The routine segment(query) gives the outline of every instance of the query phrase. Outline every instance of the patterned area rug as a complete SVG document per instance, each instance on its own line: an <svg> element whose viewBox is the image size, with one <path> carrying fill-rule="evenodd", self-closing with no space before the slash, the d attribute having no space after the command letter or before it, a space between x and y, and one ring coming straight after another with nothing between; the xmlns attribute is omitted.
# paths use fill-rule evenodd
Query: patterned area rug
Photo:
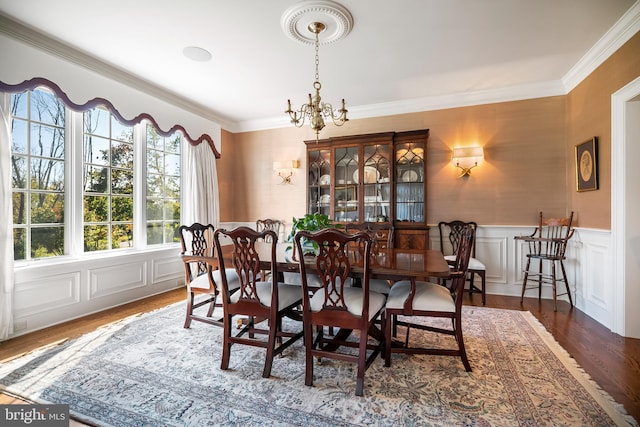
<svg viewBox="0 0 640 427"><path fill-rule="evenodd" d="M391 426L588 426L637 425L636 421L623 413L623 409L595 385L529 312L472 307L464 307L463 322L468 354L474 372L466 373L458 357L393 355L391 368L384 368L382 359L377 359L366 373L364 397L355 397L355 373L353 364L328 360L316 365L314 387L304 386L304 350L301 340L274 361L271 379L261 378L265 350L237 345L232 348L230 370L220 371L222 329L194 321L190 329L183 329L184 304L176 304L154 312L124 320L53 348L44 349L0 366L0 384L10 391L42 403L68 403L73 416L80 421L101 426L203 426L207 425L344 426L360 425ZM412 331L411 340L440 341L436 336L419 331ZM295 322L289 322L287 328L299 327Z"/></svg>

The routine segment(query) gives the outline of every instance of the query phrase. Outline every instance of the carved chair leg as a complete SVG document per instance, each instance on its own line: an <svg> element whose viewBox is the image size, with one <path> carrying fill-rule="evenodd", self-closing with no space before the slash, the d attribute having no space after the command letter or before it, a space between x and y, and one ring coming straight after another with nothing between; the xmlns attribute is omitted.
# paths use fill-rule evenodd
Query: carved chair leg
<svg viewBox="0 0 640 427"><path fill-rule="evenodd" d="M479 271L478 274L480 275L481 281L481 289L482 301L483 305L486 305L486 271L482 270L484 271Z"/></svg>
<svg viewBox="0 0 640 427"><path fill-rule="evenodd" d="M224 331L223 348L223 352L221 362L221 370L227 370L229 365L230 356L230 352L232 344L230 340L231 334L231 326L232 316L225 313L226 319L223 326Z"/></svg>
<svg viewBox="0 0 640 427"><path fill-rule="evenodd" d="M313 325L308 325L304 327L304 333L305 355L305 385L309 386L313 386L313 355L312 351L314 347L313 334Z"/></svg>
<svg viewBox="0 0 640 427"><path fill-rule="evenodd" d="M187 294L187 302L186 313L185 322L183 327L185 328L189 328L191 323L191 316L193 313L194 298L195 298L194 292L188 291Z"/></svg>
<svg viewBox="0 0 640 427"><path fill-rule="evenodd" d="M471 372L472 369L468 360L464 343L462 330L461 319L457 319L455 327L456 333L456 338L458 343L460 355L464 366L467 372Z"/></svg>
<svg viewBox="0 0 640 427"><path fill-rule="evenodd" d="M207 317L211 317L215 308L217 297L216 293L211 296L211 300L207 313Z"/></svg>

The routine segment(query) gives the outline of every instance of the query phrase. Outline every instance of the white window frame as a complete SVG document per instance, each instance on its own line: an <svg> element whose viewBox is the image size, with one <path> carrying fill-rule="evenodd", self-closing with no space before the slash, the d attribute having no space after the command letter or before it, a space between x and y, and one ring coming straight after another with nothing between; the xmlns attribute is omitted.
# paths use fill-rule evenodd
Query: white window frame
<svg viewBox="0 0 640 427"><path fill-rule="evenodd" d="M134 201L134 244L132 248L110 249L84 253L83 189L83 112L76 112L65 106L65 194L64 198L65 208L64 222L65 254L52 257L22 260L15 260L13 265L17 268L37 265L41 266L79 260L121 256L127 254L148 251L162 251L170 248L179 247L179 243L171 242L163 244L146 245L146 141L145 137L147 121L144 120L134 125L134 164L133 179L134 191L133 195ZM10 118L10 105L11 93L0 92L0 106ZM183 135L181 150L181 184L184 170L184 146L187 142ZM183 203L184 191L180 193L180 205ZM39 87L32 90L50 90L45 87Z"/></svg>

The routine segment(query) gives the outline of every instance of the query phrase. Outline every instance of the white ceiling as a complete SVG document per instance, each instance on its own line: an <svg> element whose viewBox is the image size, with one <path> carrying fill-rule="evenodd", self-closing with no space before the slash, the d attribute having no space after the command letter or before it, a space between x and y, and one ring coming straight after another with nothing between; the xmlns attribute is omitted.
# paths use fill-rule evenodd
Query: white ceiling
<svg viewBox="0 0 640 427"><path fill-rule="evenodd" d="M430 106L443 107L565 93L580 75L579 68L617 38L629 20L637 22L638 1L629 0L339 0L353 15L353 29L344 39L320 47L320 75L322 100L336 105L345 97L351 118L425 110ZM306 101L314 80L314 48L287 38L281 27L282 14L297 0L112 0L97 2L82 0L0 0L1 13L96 58L190 101L196 109L233 131L248 130L288 125L284 112L289 97L294 108ZM188 46L199 46L211 52L214 58L208 62L195 62L183 57L182 50Z"/></svg>

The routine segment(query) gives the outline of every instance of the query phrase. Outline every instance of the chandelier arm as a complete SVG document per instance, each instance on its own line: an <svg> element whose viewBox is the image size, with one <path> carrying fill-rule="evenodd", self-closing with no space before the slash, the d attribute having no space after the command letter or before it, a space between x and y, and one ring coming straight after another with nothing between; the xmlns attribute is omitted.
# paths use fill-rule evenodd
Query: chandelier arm
<svg viewBox="0 0 640 427"><path fill-rule="evenodd" d="M347 115L347 110L343 108L336 110L334 110L331 104L327 103L322 103L322 113L325 118L330 118L336 126L341 126L348 121Z"/></svg>

